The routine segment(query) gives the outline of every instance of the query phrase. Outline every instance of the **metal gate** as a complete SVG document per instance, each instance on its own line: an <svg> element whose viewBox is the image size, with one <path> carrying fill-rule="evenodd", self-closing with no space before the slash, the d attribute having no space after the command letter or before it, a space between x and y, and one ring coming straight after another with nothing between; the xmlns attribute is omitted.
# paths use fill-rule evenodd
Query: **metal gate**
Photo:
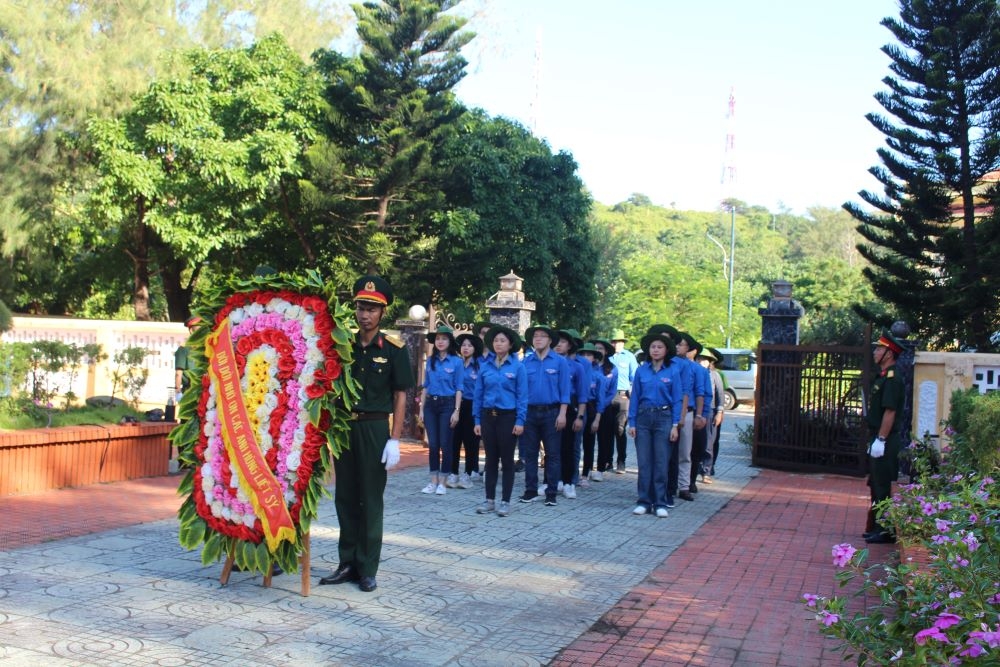
<svg viewBox="0 0 1000 667"><path fill-rule="evenodd" d="M824 472L860 476L867 473L866 441L867 435L863 419L863 390L871 373L872 357L870 347L774 345L760 344L758 351L758 370L752 463L757 466L804 472Z"/></svg>

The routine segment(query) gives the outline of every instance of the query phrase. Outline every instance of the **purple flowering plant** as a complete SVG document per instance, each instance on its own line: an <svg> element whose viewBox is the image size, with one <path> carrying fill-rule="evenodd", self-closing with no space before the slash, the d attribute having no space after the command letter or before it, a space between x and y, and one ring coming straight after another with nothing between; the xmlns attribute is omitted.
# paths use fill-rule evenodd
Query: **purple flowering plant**
<svg viewBox="0 0 1000 667"><path fill-rule="evenodd" d="M807 592L802 598L822 634L840 639L845 658L855 658L858 665L1000 665L1000 486L992 470L973 472L960 470L947 455L931 464L915 455L912 483L900 485L894 496L879 507L880 524L893 526L901 548L902 561L894 553L886 563L868 563L869 552L847 543L835 545L831 553L839 587L849 589L845 595L826 597ZM911 556L915 548L926 551L927 563Z"/></svg>

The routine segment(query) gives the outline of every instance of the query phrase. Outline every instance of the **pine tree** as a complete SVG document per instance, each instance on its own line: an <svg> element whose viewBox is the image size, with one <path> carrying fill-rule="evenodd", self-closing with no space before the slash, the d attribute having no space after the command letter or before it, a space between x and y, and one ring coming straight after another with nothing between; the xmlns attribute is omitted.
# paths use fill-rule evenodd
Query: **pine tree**
<svg viewBox="0 0 1000 667"><path fill-rule="evenodd" d="M947 345L949 340L982 348L988 345L989 331L997 316L997 277L988 268L996 258L997 216L977 216L976 204L996 199L996 187L982 185L984 176L1000 167L1000 11L996 0L901 0L899 20L889 17L881 22L899 42L882 48L891 59L891 74L883 80L888 89L874 96L890 117L870 112L866 118L886 136L886 146L877 151L882 164L869 170L883 186L884 194L861 191L860 196L875 212L850 202L844 206L859 222L858 231L868 241L857 248L872 264L864 271L878 297L896 307L897 317L907 320L917 333Z"/></svg>
<svg viewBox="0 0 1000 667"><path fill-rule="evenodd" d="M464 77L466 62L458 51L473 38L473 33L461 31L467 20L447 13L459 4L460 0L388 0L354 5L362 47L358 58L348 58L329 50L317 56L317 68L329 79L328 98L336 116L331 121L331 143L337 147L343 172L329 178L346 185L346 192L324 188L331 202L324 214L339 223L327 233L338 237L338 246L351 255L351 260L371 270L386 270L396 256L409 252L408 246L434 230L427 227L428 200L441 200L431 154L442 144L465 109L455 99L451 89Z"/></svg>

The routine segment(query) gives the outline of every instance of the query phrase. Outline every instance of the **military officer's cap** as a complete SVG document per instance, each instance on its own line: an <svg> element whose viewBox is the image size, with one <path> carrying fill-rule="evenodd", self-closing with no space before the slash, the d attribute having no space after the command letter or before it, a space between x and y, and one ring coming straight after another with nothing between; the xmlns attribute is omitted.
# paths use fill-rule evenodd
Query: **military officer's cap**
<svg viewBox="0 0 1000 667"><path fill-rule="evenodd" d="M904 347L902 342L890 332L886 330L883 330L882 334L875 344L877 346L881 346L889 348L896 356L902 353Z"/></svg>
<svg viewBox="0 0 1000 667"><path fill-rule="evenodd" d="M384 278L374 275L366 275L361 277L354 283L353 294L353 300L356 302L364 302L384 306L392 305L393 299L393 294L390 285Z"/></svg>

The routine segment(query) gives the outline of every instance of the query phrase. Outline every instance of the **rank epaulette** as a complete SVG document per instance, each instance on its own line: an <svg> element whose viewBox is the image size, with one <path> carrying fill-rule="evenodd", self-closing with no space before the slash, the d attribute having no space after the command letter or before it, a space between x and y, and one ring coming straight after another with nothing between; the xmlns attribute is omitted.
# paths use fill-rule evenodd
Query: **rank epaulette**
<svg viewBox="0 0 1000 667"><path fill-rule="evenodd" d="M384 339L388 342L394 346L398 348L402 348L406 345L402 340L395 336L387 334L384 334Z"/></svg>

